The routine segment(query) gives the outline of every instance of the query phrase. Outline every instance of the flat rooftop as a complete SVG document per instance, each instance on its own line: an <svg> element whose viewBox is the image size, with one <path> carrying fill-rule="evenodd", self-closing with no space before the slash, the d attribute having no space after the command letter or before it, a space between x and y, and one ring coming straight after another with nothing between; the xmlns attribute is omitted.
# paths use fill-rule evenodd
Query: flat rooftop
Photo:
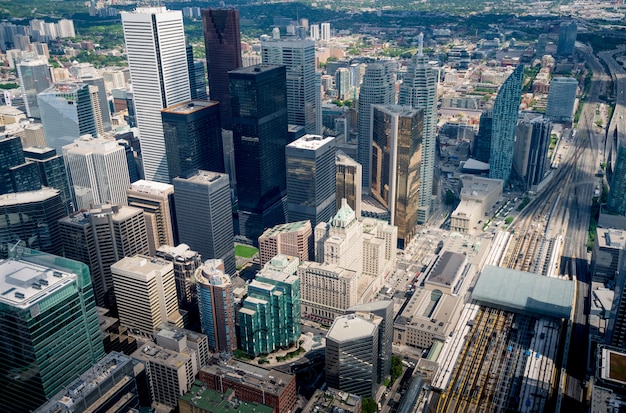
<svg viewBox="0 0 626 413"><path fill-rule="evenodd" d="M196 100L190 100L173 105L161 110L161 112L165 113L178 114L190 114L201 110L206 108L215 106L220 103L216 101Z"/></svg>
<svg viewBox="0 0 626 413"><path fill-rule="evenodd" d="M36 202L41 202L51 198L59 194L59 190L47 187L43 187L42 189L34 191L15 193L0 195L0 207L10 206L29 203Z"/></svg>
<svg viewBox="0 0 626 413"><path fill-rule="evenodd" d="M460 271L464 267L467 257L462 254L449 251L445 251L439 257L432 269L428 277L427 282L444 286L451 287Z"/></svg>
<svg viewBox="0 0 626 413"><path fill-rule="evenodd" d="M310 229L310 221L306 220L302 221L299 221L277 225L273 227L266 229L264 233L262 234L260 238L270 237L284 233L295 232L308 225Z"/></svg>
<svg viewBox="0 0 626 413"><path fill-rule="evenodd" d="M184 367L191 356L161 347L150 341L148 341L137 349L131 356L133 358L138 360L147 362L149 361L177 370Z"/></svg>
<svg viewBox="0 0 626 413"><path fill-rule="evenodd" d="M564 318L569 319L573 303L574 293L574 282L555 278L551 278L527 272L492 266L485 266L477 282L472 294L473 299L487 306L504 308L514 312L529 313L541 318L545 317Z"/></svg>
<svg viewBox="0 0 626 413"><path fill-rule="evenodd" d="M229 361L221 361L216 364L205 366L200 370L212 375L219 376L243 383L250 387L256 388L277 396L279 396L292 381L295 380L295 375L286 373L273 369L268 370L257 366L239 361L231 358Z"/></svg>
<svg viewBox="0 0 626 413"><path fill-rule="evenodd" d="M141 255L137 255L132 257L125 257L113 264L111 267L112 272L128 277L147 281L155 277L157 273L165 274L173 269L173 266L171 262L158 258Z"/></svg>
<svg viewBox="0 0 626 413"><path fill-rule="evenodd" d="M252 402L244 402L234 397L234 390L230 389L223 395L217 391L209 389L202 381L196 380L189 391L184 395L179 397L179 400L183 401L203 411L214 413L271 413L275 410L272 407Z"/></svg>
<svg viewBox="0 0 626 413"><path fill-rule="evenodd" d="M327 334L327 339L331 339L336 341L343 342L365 337L372 335L377 328L377 324L373 321L381 317L375 316L370 319L366 319L359 315L353 314L346 315L336 318Z"/></svg>
<svg viewBox="0 0 626 413"><path fill-rule="evenodd" d="M142 179L132 183L130 189L137 192L146 193L156 195L161 195L165 193L173 192L173 185L157 182L145 180Z"/></svg>
<svg viewBox="0 0 626 413"><path fill-rule="evenodd" d="M287 145L288 148L302 149L305 150L312 150L314 151L320 148L333 141L335 137L327 137L325 138L319 135L307 134Z"/></svg>
<svg viewBox="0 0 626 413"><path fill-rule="evenodd" d="M361 397L356 395L330 388L325 389L327 390L316 390L315 392L301 413L333 413L337 412L352 413L360 412L362 404Z"/></svg>

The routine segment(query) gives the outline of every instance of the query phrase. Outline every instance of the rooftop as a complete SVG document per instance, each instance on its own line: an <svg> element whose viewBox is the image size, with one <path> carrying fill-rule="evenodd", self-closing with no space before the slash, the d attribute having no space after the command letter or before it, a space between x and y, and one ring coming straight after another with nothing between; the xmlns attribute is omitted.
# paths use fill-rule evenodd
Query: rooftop
<svg viewBox="0 0 626 413"><path fill-rule="evenodd" d="M226 179L227 184L229 178L227 174L217 172L201 170L197 170L192 173L185 178L178 177L174 180L183 180L190 183L200 184L204 185L213 183L218 181L222 179Z"/></svg>
<svg viewBox="0 0 626 413"><path fill-rule="evenodd" d="M174 270L171 263L164 260L143 255L137 255L133 257L125 257L113 264L111 267L112 272L124 276L147 281L155 277L159 273L162 275Z"/></svg>
<svg viewBox="0 0 626 413"><path fill-rule="evenodd" d="M175 114L190 114L206 108L211 107L218 105L217 101L191 100L183 102L167 107L160 112Z"/></svg>
<svg viewBox="0 0 626 413"><path fill-rule="evenodd" d="M293 148L297 149L310 150L314 151L321 148L326 145L330 142L334 141L335 137L324 137L317 135L307 134L286 146L289 148Z"/></svg>
<svg viewBox="0 0 626 413"><path fill-rule="evenodd" d="M621 230L617 229L605 228L597 228L597 237L599 248L626 249L626 231Z"/></svg>
<svg viewBox="0 0 626 413"><path fill-rule="evenodd" d="M42 189L36 191L32 191L0 195L0 207L4 207L22 204L37 202L41 202L49 199L55 196L59 195L59 190L47 187L43 187Z"/></svg>
<svg viewBox="0 0 626 413"><path fill-rule="evenodd" d="M214 390L208 389L202 381L196 380L189 391L178 399L207 412L216 413L271 413L274 411L272 407L256 403L251 403L242 401L234 397L234 392L231 388L223 395Z"/></svg>
<svg viewBox="0 0 626 413"><path fill-rule="evenodd" d="M383 105L378 104L374 105L377 109L388 113L397 115L403 117L411 117L420 112L420 109L413 108L409 106L397 105Z"/></svg>
<svg viewBox="0 0 626 413"><path fill-rule="evenodd" d="M531 273L492 266L485 266L473 290L472 298L488 306L502 307L517 312L530 313L539 317L549 317L569 319L572 307L574 291L574 282L555 278L551 278Z"/></svg>
<svg viewBox="0 0 626 413"><path fill-rule="evenodd" d="M363 313L352 314L341 316L335 319L327 334L327 338L335 341L342 342L353 340L373 335L377 328L376 319L379 323L382 318L371 314L369 319L367 319L362 315Z"/></svg>
<svg viewBox="0 0 626 413"><path fill-rule="evenodd" d="M465 265L467 259L465 255L458 253L448 251L444 251L439 257L429 274L427 282L447 286L452 286L459 273Z"/></svg>
<svg viewBox="0 0 626 413"><path fill-rule="evenodd" d="M305 413L333 413L337 412L352 413L356 413L361 411L361 397L356 395L330 388L325 389L327 390L316 390L315 392L302 412Z"/></svg>
<svg viewBox="0 0 626 413"><path fill-rule="evenodd" d="M152 181L145 180L141 179L131 184L131 190L137 192L146 193L154 195L161 195L173 192L173 185Z"/></svg>
<svg viewBox="0 0 626 413"><path fill-rule="evenodd" d="M277 225L273 227L266 229L264 233L259 238L265 238L274 236L279 234L292 232L296 232L301 229L307 227L307 222L310 229L310 221L305 220L303 221L299 221Z"/></svg>
<svg viewBox="0 0 626 413"><path fill-rule="evenodd" d="M177 370L184 367L191 356L161 347L150 341L148 341L133 353L131 356L135 359L146 362L151 362L173 368Z"/></svg>
<svg viewBox="0 0 626 413"><path fill-rule="evenodd" d="M170 257L180 260L189 259L196 257L199 253L190 249L190 247L186 244L180 244L176 247L164 244L157 249L157 256L165 256L165 258Z"/></svg>
<svg viewBox="0 0 626 413"><path fill-rule="evenodd" d="M233 381L237 381L251 387L259 389L273 395L279 396L296 376L273 369L269 370L250 364L245 363L231 358L229 361L220 361L219 363L203 367L201 370L209 374L223 377Z"/></svg>

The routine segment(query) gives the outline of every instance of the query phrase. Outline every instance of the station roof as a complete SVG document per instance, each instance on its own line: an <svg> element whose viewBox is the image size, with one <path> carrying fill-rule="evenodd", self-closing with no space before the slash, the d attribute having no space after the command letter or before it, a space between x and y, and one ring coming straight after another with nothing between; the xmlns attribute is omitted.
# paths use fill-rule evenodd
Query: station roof
<svg viewBox="0 0 626 413"><path fill-rule="evenodd" d="M514 312L530 313L539 317L569 318L573 304L574 292L574 282L560 279L547 277L531 273L492 266L485 266L472 293L472 298L484 305L505 308Z"/></svg>

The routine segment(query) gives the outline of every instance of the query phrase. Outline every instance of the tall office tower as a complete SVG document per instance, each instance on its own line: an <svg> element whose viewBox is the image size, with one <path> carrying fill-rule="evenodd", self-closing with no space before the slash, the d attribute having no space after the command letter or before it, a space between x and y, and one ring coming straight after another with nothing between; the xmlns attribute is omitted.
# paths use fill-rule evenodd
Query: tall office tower
<svg viewBox="0 0 626 413"><path fill-rule="evenodd" d="M202 13L209 87L209 94L211 99L220 102L220 114L222 125L225 129L231 130L232 125L232 106L230 102L231 97L228 72L242 67L241 43L239 19L239 11L235 9L203 9Z"/></svg>
<svg viewBox="0 0 626 413"><path fill-rule="evenodd" d="M362 165L362 179L363 191L369 195L371 184L372 139L371 138L371 104L395 104L395 79L394 81L392 62L383 61L367 65L361 86L358 101L358 136L357 161Z"/></svg>
<svg viewBox="0 0 626 413"><path fill-rule="evenodd" d="M280 224L266 230L259 238L259 248L260 264L264 265L277 255L280 254L297 257L302 261L312 260L314 258L312 226L310 221L305 221L293 222L285 224Z"/></svg>
<svg viewBox="0 0 626 413"><path fill-rule="evenodd" d="M617 155L615 163L615 169L610 184L610 189L606 206L609 211L615 214L626 215L626 142L621 142L617 150Z"/></svg>
<svg viewBox="0 0 626 413"><path fill-rule="evenodd" d="M315 41L321 40L320 39L320 25L318 24L312 24L314 25L310 25L310 38Z"/></svg>
<svg viewBox="0 0 626 413"><path fill-rule="evenodd" d="M186 244L180 244L176 247L169 245L161 245L156 252L156 257L169 261L173 264L179 308L187 312L186 324L192 326L199 321L197 289L196 287L195 274L196 270L202 265L202 260L199 253L190 249Z"/></svg>
<svg viewBox="0 0 626 413"><path fill-rule="evenodd" d="M3 348L0 354L0 374L3 379L0 388L0 410L7 413L31 411L61 390L105 355L98 322L89 270L84 264L19 246L10 259L0 261L0 288L4 293L0 298L0 325L3 337Z"/></svg>
<svg viewBox="0 0 626 413"><path fill-rule="evenodd" d="M577 27L576 22L572 20L560 23L559 32L557 47L557 55L562 56L572 55L574 53L575 45L577 34Z"/></svg>
<svg viewBox="0 0 626 413"><path fill-rule="evenodd" d="M315 134L322 134L323 132L322 102L322 97L323 93L321 81L322 75L321 73L316 71L315 76L315 102L316 102L315 106L316 128Z"/></svg>
<svg viewBox="0 0 626 413"><path fill-rule="evenodd" d="M321 23L320 27L321 27L320 39L323 41L330 41L331 35L331 28L330 23Z"/></svg>
<svg viewBox="0 0 626 413"><path fill-rule="evenodd" d="M17 73L20 80L21 93L24 97L24 102L27 114L29 118L40 118L40 114L37 99L37 94L49 88L53 82L49 64L44 59L40 59L25 60L16 64Z"/></svg>
<svg viewBox="0 0 626 413"><path fill-rule="evenodd" d="M320 223L314 228L315 256L315 261L327 264L335 264L343 268L348 268L360 272L362 269L362 259L363 227L361 221L358 220L354 212L348 205L346 200L344 199L340 208L332 219L327 222Z"/></svg>
<svg viewBox="0 0 626 413"><path fill-rule="evenodd" d="M517 126L514 154L513 167L518 178L524 183L525 189L530 190L533 185L537 185L542 181L549 163L548 152L552 127L552 123L539 113L533 112L523 112Z"/></svg>
<svg viewBox="0 0 626 413"><path fill-rule="evenodd" d="M285 222L285 208L283 199L286 195L285 146L289 143L288 136L286 84L286 66L264 65L255 65L229 72L230 85L233 113L233 135L239 207L240 234L256 242L264 229Z"/></svg>
<svg viewBox="0 0 626 413"><path fill-rule="evenodd" d="M108 203L126 205L127 203L126 190L130 184L127 161L124 148L118 145L115 141L103 138L95 138L89 135L83 135L72 144L63 146L63 155L71 188L73 201L77 210L89 208L93 205Z"/></svg>
<svg viewBox="0 0 626 413"><path fill-rule="evenodd" d="M491 139L493 119L493 111L489 110L486 110L481 113L479 124L479 129L474 141L473 154L475 159L485 163L489 163L491 144Z"/></svg>
<svg viewBox="0 0 626 413"><path fill-rule="evenodd" d="M194 60L192 45L188 44L186 47L187 65L189 74L190 88L190 94L191 100L208 100L207 87L204 63L198 60Z"/></svg>
<svg viewBox="0 0 626 413"><path fill-rule="evenodd" d="M89 85L78 83L57 83L37 95L37 100L46 138L47 145L61 154L63 146L70 144L79 137L86 134L97 136L96 112L92 100L92 95Z"/></svg>
<svg viewBox="0 0 626 413"><path fill-rule="evenodd" d="M144 215L148 237L148 243L150 255L154 255L161 245L175 245L174 209L174 188L171 184L166 184L150 181L140 180L131 184L126 191L129 206L139 208L144 211Z"/></svg>
<svg viewBox="0 0 626 413"><path fill-rule="evenodd" d="M306 133L316 133L316 102L315 79L315 43L310 40L297 40L273 39L261 42L261 52L263 64L280 65L286 65L286 81L288 124L304 126Z"/></svg>
<svg viewBox="0 0 626 413"><path fill-rule="evenodd" d="M91 270L91 274L96 302L98 306L110 308L115 307L115 297L113 291L113 283L111 273L111 265L124 257L148 253L148 244L143 211L137 208L126 206L113 206L109 205L75 213L59 220L60 238L59 243L63 248L66 257L87 264Z"/></svg>
<svg viewBox="0 0 626 413"><path fill-rule="evenodd" d="M548 96L548 101L546 109L546 117L556 122L571 122L573 118L573 114L576 97L578 82L575 78L556 77L551 80Z"/></svg>
<svg viewBox="0 0 626 413"><path fill-rule="evenodd" d="M38 166L34 163L26 160L24 154L21 141L19 136L5 136L0 136L0 195L10 193L33 191L41 189L41 179L40 181Z"/></svg>
<svg viewBox="0 0 626 413"><path fill-rule="evenodd" d="M28 161L32 162L38 166L40 178L42 185L56 189L59 191L67 215L73 211L72 206L71 193L68 181L65 167L63 157L57 154L55 150L51 148L38 146L38 147L26 147L23 152L25 157Z"/></svg>
<svg viewBox="0 0 626 413"><path fill-rule="evenodd" d="M492 131L489 162L490 166L489 178L500 179L504 181L505 187L508 183L511 175L515 137L515 132L517 123L523 77L523 65L519 65L509 76L502 85L499 90L494 104L493 111Z"/></svg>
<svg viewBox="0 0 626 413"><path fill-rule="evenodd" d="M335 73L335 83L338 96L338 99L342 100L350 97L348 94L350 90L350 69L342 67L337 69Z"/></svg>
<svg viewBox="0 0 626 413"><path fill-rule="evenodd" d="M212 101L193 100L177 104L164 109L161 112L170 181L177 177L186 175L194 170L209 170L224 173L225 171L222 138L220 122L220 104Z"/></svg>
<svg viewBox="0 0 626 413"><path fill-rule="evenodd" d="M362 180L362 166L357 162L339 149L336 153L336 205L337 211L341 206L342 199L346 199L348 204L354 211L357 217L361 216Z"/></svg>
<svg viewBox="0 0 626 413"><path fill-rule="evenodd" d="M371 313L357 313L339 317L335 319L326 336L326 380L329 387L348 392L363 397L371 397L376 393L377 387L378 367L379 329L382 322L382 318Z"/></svg>
<svg viewBox="0 0 626 413"><path fill-rule="evenodd" d="M90 85L90 91L92 95L92 101L97 101L99 105L94 105L95 110L99 110L99 115L96 116L98 135L112 130L111 116L104 79L101 75L88 74L80 77L81 82Z"/></svg>
<svg viewBox="0 0 626 413"><path fill-rule="evenodd" d="M335 158L336 146L334 137L324 137L317 135L306 135L286 146L285 151L286 158L288 206L287 215L289 221L296 221L309 220L313 228L320 222L326 222L336 213L336 202L335 198L336 186L336 175Z"/></svg>
<svg viewBox="0 0 626 413"><path fill-rule="evenodd" d="M402 247L408 244L412 238L418 219L420 192L432 190L432 184L426 184L426 179L420 176L421 166L423 159L423 151L424 109L414 109L407 107L392 105L372 105L372 138L373 144L372 167L372 180L371 193L373 197L384 205L391 213L390 224L398 227L398 240Z"/></svg>
<svg viewBox="0 0 626 413"><path fill-rule="evenodd" d="M57 23L57 28L58 36L61 38L66 38L75 37L75 33L73 20L65 19L60 19Z"/></svg>
<svg viewBox="0 0 626 413"><path fill-rule="evenodd" d="M380 384L390 373L391 366L393 335L394 321L393 300L381 300L354 306L347 310L347 314L355 314L360 312L371 313L382 318L382 322L379 326L378 349L378 366L377 379Z"/></svg>
<svg viewBox="0 0 626 413"><path fill-rule="evenodd" d="M8 256L8 250L20 240L26 243L27 247L57 255L61 255L63 249L60 241L59 220L66 215L64 205L58 190L45 187L37 191L0 195L0 254L0 258Z"/></svg>
<svg viewBox="0 0 626 413"><path fill-rule="evenodd" d="M169 11L164 7L153 7L149 8L138 8L133 12L122 13L122 21L133 92L136 116L141 140L145 180L169 183L169 175L160 110L167 107L190 99L189 75L187 70L182 70L180 65L186 62L186 53L182 14L181 11Z"/></svg>
<svg viewBox="0 0 626 413"><path fill-rule="evenodd" d="M206 260L203 266L197 269L195 275L197 286L201 325L203 333L207 335L209 342L209 347L214 351L232 353L237 347L237 341L235 333L235 303L233 295L233 287L230 277L224 270L224 262L219 259Z"/></svg>
<svg viewBox="0 0 626 413"><path fill-rule="evenodd" d="M433 201L434 177L436 149L437 103L437 72L429 65L427 57L422 53L422 41L423 37L420 33L420 42L419 51L413 57L400 89L398 104L408 106L419 109L423 109L423 123L422 140L421 161L419 174L421 182L419 196L418 223L425 223L431 215L434 205Z"/></svg>
<svg viewBox="0 0 626 413"><path fill-rule="evenodd" d="M270 353L280 348L284 348L296 343L300 336L300 290L299 279L296 273L299 262L298 258L285 256L277 256L265 266L248 286L248 296L243 302L243 306L238 313L240 332L241 349L251 356Z"/></svg>
<svg viewBox="0 0 626 413"><path fill-rule="evenodd" d="M125 257L111 265L111 270L120 323L125 326L138 330L142 333L151 336L160 324L169 322L179 327L183 327L183 317L178 308L173 267L172 263L156 258L152 258L145 255L137 255L130 257Z"/></svg>
<svg viewBox="0 0 626 413"><path fill-rule="evenodd" d="M231 274L235 273L234 238L229 180L228 175L219 173L199 170L183 178L179 177L173 180L175 195L176 220L180 242L187 244L194 250L199 252L204 259L223 259L226 272Z"/></svg>
<svg viewBox="0 0 626 413"><path fill-rule="evenodd" d="M44 132L43 125L39 123L30 123L25 125L23 129L23 133L21 136L23 147L31 147L36 146L45 147L47 146Z"/></svg>

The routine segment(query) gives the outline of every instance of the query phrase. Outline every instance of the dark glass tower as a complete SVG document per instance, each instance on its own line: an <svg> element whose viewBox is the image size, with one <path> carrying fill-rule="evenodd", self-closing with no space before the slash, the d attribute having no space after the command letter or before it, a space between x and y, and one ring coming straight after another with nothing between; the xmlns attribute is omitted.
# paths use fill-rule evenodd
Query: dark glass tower
<svg viewBox="0 0 626 413"><path fill-rule="evenodd" d="M476 137L475 137L473 153L475 159L482 162L489 163L491 143L491 134L493 119L493 111L484 111L480 117L479 129Z"/></svg>
<svg viewBox="0 0 626 413"><path fill-rule="evenodd" d="M232 120L239 207L240 233L256 243L265 228L285 222L284 199L286 191L285 147L288 143L288 133L286 95L286 66L266 65L255 65L229 72L232 106Z"/></svg>
<svg viewBox="0 0 626 413"><path fill-rule="evenodd" d="M241 47L239 17L239 11L232 9L204 9L202 12L209 86L210 99L221 103L220 107L222 126L226 129L231 129L231 110L229 88L229 79L228 72L242 67Z"/></svg>
<svg viewBox="0 0 626 413"><path fill-rule="evenodd" d="M59 191L66 212L66 216L72 212L71 195L66 171L63 158L62 156L57 154L53 148L41 147L31 147L23 149L25 158L38 166L42 185L56 189Z"/></svg>
<svg viewBox="0 0 626 413"><path fill-rule="evenodd" d="M18 135L9 137L0 137L0 194L4 194L37 190L41 188L41 183L37 166L31 162L25 160L21 141Z"/></svg>
<svg viewBox="0 0 626 413"><path fill-rule="evenodd" d="M166 151L170 178L170 183L175 177L183 176L192 171L198 169L224 173L225 171L220 121L220 104L213 101L191 100L163 109L161 113L162 117Z"/></svg>

